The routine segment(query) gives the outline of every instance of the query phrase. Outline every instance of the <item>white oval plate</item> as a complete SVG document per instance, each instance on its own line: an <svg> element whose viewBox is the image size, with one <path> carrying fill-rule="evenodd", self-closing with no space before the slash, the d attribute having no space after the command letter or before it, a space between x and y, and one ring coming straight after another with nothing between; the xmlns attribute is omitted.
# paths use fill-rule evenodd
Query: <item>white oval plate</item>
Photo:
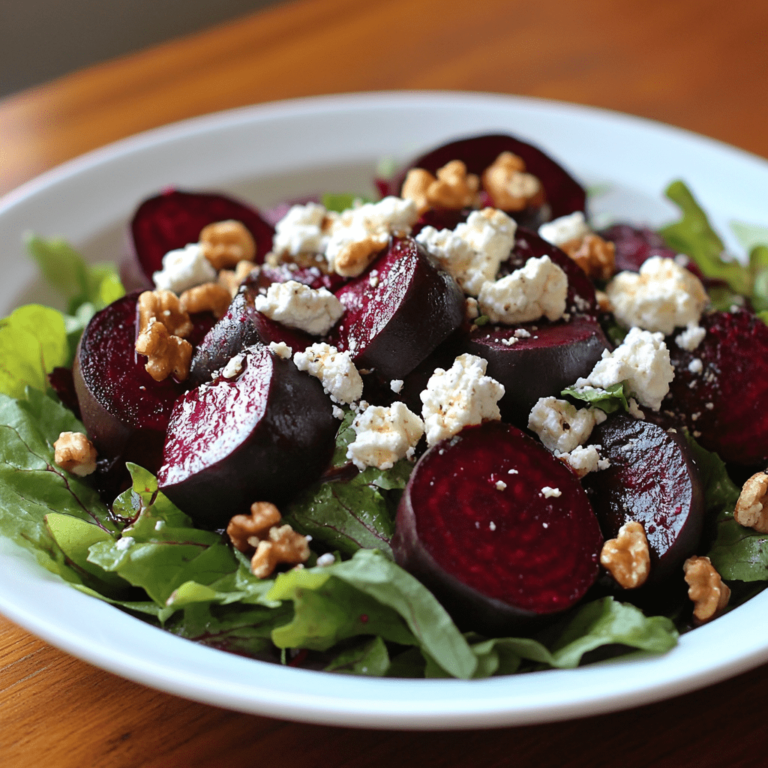
<svg viewBox="0 0 768 768"><path fill-rule="evenodd" d="M0 259L5 277L0 286L0 308L4 313L22 300L43 295L21 246L22 232L31 229L43 236L62 235L97 260L121 256L125 224L139 200L169 185L228 190L263 206L297 194L321 191L370 191L372 173L381 157L404 159L445 140L481 132L508 132L535 143L554 155L587 185L610 185L592 206L593 212L657 224L675 213L662 198L663 188L676 177L687 181L724 235L732 218L766 225L764 204L768 197L768 162L691 133L622 115L566 104L502 96L453 93L388 93L338 96L263 105L208 116L157 129L92 152L39 177L0 200ZM679 646L663 657L635 657L568 671L551 671L479 681L367 679L269 665L199 646L166 633L72 589L36 565L30 555L6 541L0 544L0 611L14 621L67 652L124 677L195 700L257 714L318 723L385 728L469 728L545 722L635 706L710 684L768 660L768 591L711 624L682 637Z"/></svg>

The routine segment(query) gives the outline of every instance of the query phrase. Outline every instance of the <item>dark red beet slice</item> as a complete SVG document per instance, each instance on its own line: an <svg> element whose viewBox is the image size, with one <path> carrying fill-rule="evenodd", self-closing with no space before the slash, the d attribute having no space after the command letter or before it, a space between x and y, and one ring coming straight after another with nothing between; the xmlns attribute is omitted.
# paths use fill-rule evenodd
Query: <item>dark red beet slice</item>
<svg viewBox="0 0 768 768"><path fill-rule="evenodd" d="M464 429L458 436L435 445L418 461L399 505L393 547L397 562L431 589L463 629L470 628L489 635L502 635L571 607L580 600L597 578L602 537L591 505L575 474L539 444L516 428L499 422ZM544 496L545 487L561 492L559 496Z"/></svg>
<svg viewBox="0 0 768 768"><path fill-rule="evenodd" d="M551 324L545 321L514 326L489 325L478 327L467 334L462 351L482 357L488 361L487 374L504 385L506 393L499 403L503 419L523 427L527 426L530 411L540 397L559 396L564 388L571 385L580 377L588 375L605 350L610 346L598 322L590 317L573 317L570 321ZM529 337L517 338L514 333L518 330L529 333Z"/></svg>
<svg viewBox="0 0 768 768"><path fill-rule="evenodd" d="M74 413L77 418L81 418L78 400L74 382L73 373L71 368L61 367L55 367L48 376L48 381L63 405Z"/></svg>
<svg viewBox="0 0 768 768"><path fill-rule="evenodd" d="M558 247L546 241L535 233L522 227L518 227L515 237L515 243L510 259L502 264L497 280L524 266L529 258L539 258L546 255L565 272L568 279L567 312L574 313L597 315L598 309L594 286L591 281L580 267Z"/></svg>
<svg viewBox="0 0 768 768"><path fill-rule="evenodd" d="M459 224L466 221L473 209L464 208L460 210L438 209L430 209L420 216L412 229L412 236L416 236L424 227L430 226L437 230L449 229L452 230Z"/></svg>
<svg viewBox="0 0 768 768"><path fill-rule="evenodd" d="M630 521L640 522L644 526L651 554L651 568L647 585L656 585L672 575L681 575L683 561L695 552L702 534L704 517L704 495L698 469L681 434L668 432L657 425L618 413L594 430L590 442L602 446L601 456L610 460L610 468L587 475L583 481L606 539L616 537L621 526Z"/></svg>
<svg viewBox="0 0 768 768"><path fill-rule="evenodd" d="M496 160L499 154L508 150L525 160L527 171L538 177L543 184L552 219L577 211L584 211L586 207L586 197L584 189L565 169L537 147L508 135L483 135L457 140L441 146L419 157L410 163L390 181L389 194L398 195L408 170L414 167L419 167L434 173L448 162L459 159L465 163L469 172L479 175ZM528 210L509 214L531 226L541 223L538 210Z"/></svg>
<svg viewBox="0 0 768 768"><path fill-rule="evenodd" d="M201 230L210 223L226 220L238 220L253 234L257 249L256 261L261 261L272 246L273 229L253 207L224 195L213 193L194 193L170 189L141 203L132 220L130 230L135 255L146 277L151 280L154 273L162 268L162 257L170 251L198 241Z"/></svg>
<svg viewBox="0 0 768 768"><path fill-rule="evenodd" d="M261 344L244 349L243 371L233 379L220 378L189 392L177 401L173 409L158 480L160 489L200 525L213 528L224 527L232 515L246 511L252 502L266 500L280 503L319 476L330 460L339 421L333 417L331 404L318 380L299 372L291 362L279 358Z"/></svg>
<svg viewBox="0 0 768 768"><path fill-rule="evenodd" d="M314 289L324 288L332 292L339 290L349 279L334 273L328 274L313 266L300 266L290 263L285 263L275 267L263 265L259 270L255 270L243 283L258 289L267 289L271 284L286 282L292 280L309 286Z"/></svg>
<svg viewBox="0 0 768 768"><path fill-rule="evenodd" d="M248 285L241 287L227 311L206 335L195 350L192 358L189 379L191 385L196 386L211 379L214 372L224 367L231 358L247 347L260 342L267 345L271 342L284 342L292 348L293 352L304 350L316 340L302 331L285 326L272 320L256 310L254 304L258 291Z"/></svg>
<svg viewBox="0 0 768 768"><path fill-rule="evenodd" d="M701 324L707 331L703 341L691 352L680 349L671 337L667 342L676 376L670 386L670 392L662 407L675 413L704 447L718 453L724 461L747 466L758 465L763 469L768 461L768 325L746 310L732 312L713 312L702 317ZM701 361L701 372L694 360Z"/></svg>
<svg viewBox="0 0 768 768"><path fill-rule="evenodd" d="M345 313L328 335L328 342L342 351L350 350L357 368L374 369L386 380L401 379L418 365L443 341L460 326L464 315L464 295L456 282L412 237L392 240L389 248L361 275L342 288L336 295L346 307Z"/></svg>
<svg viewBox="0 0 768 768"><path fill-rule="evenodd" d="M83 422L100 455L110 457L124 455L129 441L133 447L129 459L150 469L155 461L147 457L157 456L157 446L162 443L174 401L183 393L185 386L170 378L157 383L145 370L146 358L135 354L136 321L136 306L139 293L134 291L99 312L93 317L82 335L75 358L73 376Z"/></svg>

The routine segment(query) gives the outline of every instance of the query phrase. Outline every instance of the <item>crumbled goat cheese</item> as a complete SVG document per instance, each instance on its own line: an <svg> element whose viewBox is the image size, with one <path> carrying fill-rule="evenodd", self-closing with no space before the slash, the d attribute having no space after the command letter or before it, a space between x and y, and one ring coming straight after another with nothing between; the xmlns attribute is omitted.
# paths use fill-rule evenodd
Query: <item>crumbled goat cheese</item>
<svg viewBox="0 0 768 768"><path fill-rule="evenodd" d="M404 385L404 381L395 379L390 381L390 388L393 393L398 394L402 391Z"/></svg>
<svg viewBox="0 0 768 768"><path fill-rule="evenodd" d="M566 462L574 471L579 477L583 477L591 472L606 469L610 467L610 461L607 459L601 459L599 455L599 450L600 446L594 445L587 446L578 446L569 452L557 454L558 458Z"/></svg>
<svg viewBox="0 0 768 768"><path fill-rule="evenodd" d="M275 235L273 241L273 251L278 257L286 254L295 256L301 253L324 253L329 239L328 227L329 221L325 206L311 202L305 205L293 205L288 212L275 226Z"/></svg>
<svg viewBox="0 0 768 768"><path fill-rule="evenodd" d="M534 321L544 316L551 321L559 320L565 312L568 282L565 272L551 261L550 257L545 255L539 258L529 258L524 267L517 270L497 281L484 283L479 292L478 301L482 314L487 315L493 323L515 324Z"/></svg>
<svg viewBox="0 0 768 768"><path fill-rule="evenodd" d="M325 391L335 403L351 404L362 396L363 388L363 381L352 360L349 352L340 352L334 347L325 343L316 343L307 348L304 352L297 352L293 359L296 366L300 371L305 371L319 379Z"/></svg>
<svg viewBox="0 0 768 768"><path fill-rule="evenodd" d="M160 290L168 290L178 294L191 288L217 279L217 272L204 255L203 250L199 243L188 244L185 248L171 251L164 255L162 262L162 270L154 273L153 280L156 288Z"/></svg>
<svg viewBox="0 0 768 768"><path fill-rule="evenodd" d="M242 372L245 356L242 354L237 354L230 359L221 371L221 376L227 379L231 379L237 376Z"/></svg>
<svg viewBox="0 0 768 768"><path fill-rule="evenodd" d="M628 413L634 418L640 420L645 420L645 413L641 410L637 401L633 396L628 399Z"/></svg>
<svg viewBox="0 0 768 768"><path fill-rule="evenodd" d="M703 361L699 358L695 358L689 362L688 368L689 372L695 375L701 373L703 370Z"/></svg>
<svg viewBox="0 0 768 768"><path fill-rule="evenodd" d="M438 259L446 270L455 278L466 294L477 296L484 282L494 281L501 263L508 259L514 245L516 228L516 222L500 210L489 208L471 213L466 222L460 224L453 230L438 230L429 226L423 228L416 237L417 241L426 247L428 251Z"/></svg>
<svg viewBox="0 0 768 768"><path fill-rule="evenodd" d="M255 308L271 319L290 327L297 328L313 335L325 335L346 310L338 299L325 288L314 289L293 280L282 283L274 283L270 285L266 295L255 297Z"/></svg>
<svg viewBox="0 0 768 768"><path fill-rule="evenodd" d="M576 388L589 387L604 389L622 382L626 383L632 395L642 404L657 412L674 376L674 370L671 364L668 350L661 333L652 333L633 326L620 346L610 353L606 350L587 378L577 379Z"/></svg>
<svg viewBox="0 0 768 768"><path fill-rule="evenodd" d="M386 246L391 235L409 235L412 227L419 218L415 201L389 196L375 203L369 203L349 209L333 218L330 228L330 237L324 250L331 269L336 271L336 259L353 244L371 241L379 251ZM367 262L361 260L358 275L367 267Z"/></svg>
<svg viewBox="0 0 768 768"><path fill-rule="evenodd" d="M543 239L555 245L560 246L568 242L581 239L592 232L582 212L578 211L571 214L563 216L540 226L538 232L539 236Z"/></svg>
<svg viewBox="0 0 768 768"><path fill-rule="evenodd" d="M552 397L540 398L534 406L529 416L528 428L536 434L547 449L567 453L573 451L587 440L596 425L605 419L605 414L598 409L592 408L578 409L569 402Z"/></svg>
<svg viewBox="0 0 768 768"><path fill-rule="evenodd" d="M389 407L379 406L370 406L353 420L352 427L356 434L355 440L348 445L347 456L361 471L370 465L383 470L390 469L396 461L405 458L411 458L417 444L424 433L424 424L421 418L410 411L404 403L397 401Z"/></svg>
<svg viewBox="0 0 768 768"><path fill-rule="evenodd" d="M441 440L455 435L465 426L479 424L485 420L499 420L501 416L497 403L504 395L504 387L494 379L485 375L488 361L476 356L465 354L456 358L451 368L447 370L437 368L420 395L428 445L433 445Z"/></svg>
<svg viewBox="0 0 768 768"><path fill-rule="evenodd" d="M467 320L472 321L478 318L480 314L477 300L473 297L467 297L465 301L465 315Z"/></svg>
<svg viewBox="0 0 768 768"><path fill-rule="evenodd" d="M551 497L557 498L561 496L562 492L557 488L552 488L548 486L544 486L541 491L542 495L546 498L553 498Z"/></svg>
<svg viewBox="0 0 768 768"><path fill-rule="evenodd" d="M336 405L333 405L332 410L332 415L339 420L343 420L345 416L344 410Z"/></svg>
<svg viewBox="0 0 768 768"><path fill-rule="evenodd" d="M706 335L706 329L696 324L689 324L685 330L676 336L675 341L679 348L692 352L697 348Z"/></svg>
<svg viewBox="0 0 768 768"><path fill-rule="evenodd" d="M290 359L292 355L292 348L284 342L276 342L272 341L269 345L269 349L277 356L283 359Z"/></svg>
<svg viewBox="0 0 768 768"><path fill-rule="evenodd" d="M617 321L626 328L636 327L669 335L678 327L697 325L709 299L699 279L686 269L680 266L672 259L654 256L643 263L638 274L630 272L621 272L607 285L606 292Z"/></svg>
<svg viewBox="0 0 768 768"><path fill-rule="evenodd" d="M327 567L335 564L336 560L334 555L331 553L324 553L317 558L316 565L319 567Z"/></svg>
<svg viewBox="0 0 768 768"><path fill-rule="evenodd" d="M495 483L496 490L502 491L506 489L507 488L507 484L503 481L500 480Z"/></svg>
<svg viewBox="0 0 768 768"><path fill-rule="evenodd" d="M129 548L135 543L135 539L129 536L123 536L115 543L116 549L123 551Z"/></svg>

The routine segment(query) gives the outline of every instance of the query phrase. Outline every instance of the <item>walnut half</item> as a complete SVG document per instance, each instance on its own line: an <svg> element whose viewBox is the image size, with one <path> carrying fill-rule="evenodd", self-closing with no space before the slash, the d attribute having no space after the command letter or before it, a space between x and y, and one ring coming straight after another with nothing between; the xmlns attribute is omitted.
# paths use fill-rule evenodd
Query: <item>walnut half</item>
<svg viewBox="0 0 768 768"><path fill-rule="evenodd" d="M751 528L761 533L768 533L768 471L762 471L755 474L746 481L734 509L734 518L740 525Z"/></svg>
<svg viewBox="0 0 768 768"><path fill-rule="evenodd" d="M615 244L606 240L595 234L588 234L583 237L567 241L559 246L590 278L608 282L615 272Z"/></svg>
<svg viewBox="0 0 768 768"><path fill-rule="evenodd" d="M86 435L74 432L62 432L54 443L54 462L64 470L81 477L91 474L96 470L97 451Z"/></svg>
<svg viewBox="0 0 768 768"><path fill-rule="evenodd" d="M253 237L250 232L241 222L233 220L227 220L210 224L203 228L200 234L199 239L204 256L217 271L224 269L232 269L241 261L253 261L256 254L256 245Z"/></svg>
<svg viewBox="0 0 768 768"><path fill-rule="evenodd" d="M650 553L645 531L641 523L635 521L631 521L622 526L619 530L617 538L608 540L604 543L600 557L601 565L606 568L620 586L625 589L633 589L641 586L647 580L650 570Z"/></svg>
<svg viewBox="0 0 768 768"><path fill-rule="evenodd" d="M689 586L688 594L694 605L693 615L699 623L704 623L714 618L726 608L730 597L730 590L712 564L708 557L694 556L686 560L683 567L686 581Z"/></svg>

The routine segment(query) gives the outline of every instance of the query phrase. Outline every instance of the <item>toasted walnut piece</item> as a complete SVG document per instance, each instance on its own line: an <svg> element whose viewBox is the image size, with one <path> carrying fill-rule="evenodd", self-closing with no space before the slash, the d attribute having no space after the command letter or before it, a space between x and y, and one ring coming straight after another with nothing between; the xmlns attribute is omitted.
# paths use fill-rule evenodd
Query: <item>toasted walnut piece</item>
<svg viewBox="0 0 768 768"><path fill-rule="evenodd" d="M136 344L136 350L139 354L146 355L148 359L145 368L155 381L162 381L173 373L179 381L184 381L188 377L192 353L192 347L190 343L180 337L170 334L163 323L153 318L146 330L137 337Z"/></svg>
<svg viewBox="0 0 768 768"><path fill-rule="evenodd" d="M246 553L255 549L260 541L268 536L269 530L280 522L281 515L277 507L269 502L255 502L251 507L249 515L242 514L232 517L227 527L226 532L235 547L240 551Z"/></svg>
<svg viewBox="0 0 768 768"><path fill-rule="evenodd" d="M334 259L334 268L337 274L347 277L354 277L360 275L373 260L376 255L387 243L380 238L375 236L370 236L362 240L349 243L341 249Z"/></svg>
<svg viewBox="0 0 768 768"><path fill-rule="evenodd" d="M615 244L606 240L595 234L588 234L583 237L568 241L559 247L592 279L607 281L612 277L615 271Z"/></svg>
<svg viewBox="0 0 768 768"><path fill-rule="evenodd" d="M503 210L514 211L522 210L529 206L538 206L543 204L545 200L544 189L539 179L535 176L526 172L526 167L522 158L510 152L502 152L496 159L482 174L483 187L489 193L495 206Z"/></svg>
<svg viewBox="0 0 768 768"><path fill-rule="evenodd" d="M751 528L761 533L768 533L768 471L763 471L755 474L746 481L734 509L734 518L740 525Z"/></svg>
<svg viewBox="0 0 768 768"><path fill-rule="evenodd" d="M608 313L612 311L611 304L608 295L604 291L596 290L595 293L599 311L602 313Z"/></svg>
<svg viewBox="0 0 768 768"><path fill-rule="evenodd" d="M608 540L604 543L600 557L601 565L606 568L620 586L625 589L633 589L641 586L647 580L650 570L650 553L645 531L641 523L635 521L631 521L622 526L619 530L617 538Z"/></svg>
<svg viewBox="0 0 768 768"><path fill-rule="evenodd" d="M435 176L425 169L417 168L413 168L408 171L401 190L401 198L413 200L416 204L419 215L421 215L430 209L430 204L428 196L428 191L431 186L436 180Z"/></svg>
<svg viewBox="0 0 768 768"><path fill-rule="evenodd" d="M684 567L685 581L689 584L688 594L694 605L693 614L700 624L711 620L724 610L728 603L730 596L730 590L712 565L708 557L695 556L685 560Z"/></svg>
<svg viewBox="0 0 768 768"><path fill-rule="evenodd" d="M456 210L466 207L479 207L478 197L479 179L476 175L467 173L466 165L461 160L453 160L436 171L437 178L429 185L426 194L430 207Z"/></svg>
<svg viewBox="0 0 768 768"><path fill-rule="evenodd" d="M217 318L221 317L227 310L232 298L230 292L221 284L210 282L191 288L181 294L180 303L183 309L190 314L209 311Z"/></svg>
<svg viewBox="0 0 768 768"><path fill-rule="evenodd" d="M216 222L204 227L199 236L199 240L204 256L217 271L226 268L234 268L241 260L253 261L256 254L256 244L250 232L241 222L233 220Z"/></svg>
<svg viewBox="0 0 768 768"><path fill-rule="evenodd" d="M278 527L272 527L269 531L269 539L260 541L251 561L251 572L258 578L266 578L272 574L277 565L281 564L296 565L303 564L309 557L310 552L307 537L295 532L289 524Z"/></svg>
<svg viewBox="0 0 768 768"><path fill-rule="evenodd" d="M219 271L218 276L218 283L222 286L229 292L231 298L234 298L243 282L258 266L253 262L244 260L238 263L233 271L225 269Z"/></svg>
<svg viewBox="0 0 768 768"><path fill-rule="evenodd" d="M193 326L188 314L182 307L178 298L175 293L165 290L144 291L138 298L139 335L145 332L153 319L162 323L170 334L183 338L191 333Z"/></svg>
<svg viewBox="0 0 768 768"><path fill-rule="evenodd" d="M95 448L87 436L81 433L69 432L62 432L54 443L55 454L54 461L61 468L78 476L86 476L94 472L96 468L97 453Z"/></svg>

